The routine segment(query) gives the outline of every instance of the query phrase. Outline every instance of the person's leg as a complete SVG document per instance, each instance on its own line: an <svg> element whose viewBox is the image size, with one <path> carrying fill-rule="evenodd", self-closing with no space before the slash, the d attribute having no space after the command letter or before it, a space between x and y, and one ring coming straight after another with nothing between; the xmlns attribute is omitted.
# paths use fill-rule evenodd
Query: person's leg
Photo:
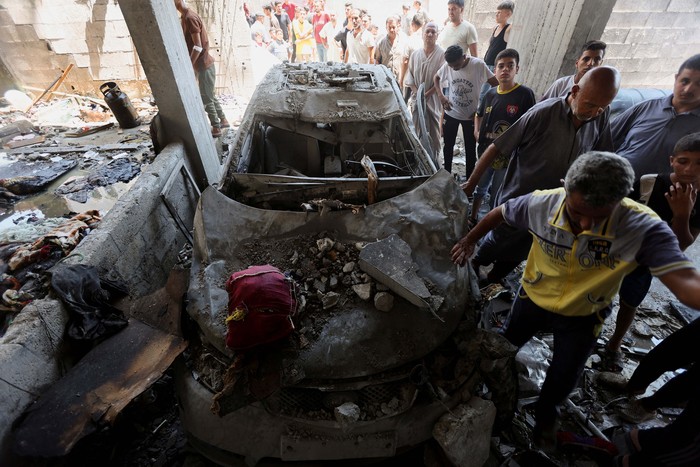
<svg viewBox="0 0 700 467"><path fill-rule="evenodd" d="M641 303L646 295L651 285L652 277L648 269L643 266L639 266L624 278L619 292L620 304L618 312L614 331L608 342L606 347L609 351L616 352L620 351L622 340L633 323L637 308Z"/></svg>
<svg viewBox="0 0 700 467"><path fill-rule="evenodd" d="M648 397L640 399L639 402L646 410L654 410L661 407L677 407L685 403L689 400L696 394L700 393L700 367L698 363L694 363L691 368L684 372L677 375L666 383L652 395Z"/></svg>
<svg viewBox="0 0 700 467"><path fill-rule="evenodd" d="M217 101L214 94L215 82L215 68L213 65L208 68L198 73L198 81L201 98L212 127L219 128L220 124L220 119L217 110L218 99Z"/></svg>
<svg viewBox="0 0 700 467"><path fill-rule="evenodd" d="M472 263L481 265L494 264L487 277L488 283L494 283L498 282L505 277L523 261L527 258L532 242L532 236L528 231L517 229L505 224L501 224L491 232L492 236L487 236L485 241L479 248Z"/></svg>
<svg viewBox="0 0 700 467"><path fill-rule="evenodd" d="M579 378L582 373L586 361L592 352L602 327L602 322L609 313L609 309L604 309L598 314L582 317L569 317L552 313L552 322L554 337L554 348L551 363L541 390L536 408L536 427L543 434L549 436L553 435L558 415L557 405L563 402L576 385Z"/></svg>
<svg viewBox="0 0 700 467"><path fill-rule="evenodd" d="M672 334L651 350L641 361L639 365L635 370L627 385L627 391L634 394L643 393L649 385L665 372L688 366L693 363L698 362L700 350L700 319L698 319Z"/></svg>
<svg viewBox="0 0 700 467"><path fill-rule="evenodd" d="M678 418L665 427L635 430L630 433L630 437L638 451L626 456L623 464L631 467L642 466L675 465L683 466L700 465L700 422L700 401L696 395L690 402Z"/></svg>
<svg viewBox="0 0 700 467"><path fill-rule="evenodd" d="M488 193L494 170L490 167L488 167L482 176L475 190L473 202L470 215L470 224L475 225L478 220L478 216L479 210L483 202L484 197Z"/></svg>
<svg viewBox="0 0 700 467"><path fill-rule="evenodd" d="M474 135L474 120L466 120L460 122L462 127L462 132L465 148L465 173L468 180L469 177L474 169L476 161L476 141Z"/></svg>
<svg viewBox="0 0 700 467"><path fill-rule="evenodd" d="M321 43L317 43L317 57L319 62L325 62L327 57L327 51L325 46Z"/></svg>
<svg viewBox="0 0 700 467"><path fill-rule="evenodd" d="M519 348L529 341L538 331L549 328L551 321L551 317L552 313L544 310L532 302L521 288L518 292L514 301L510 312L500 332L506 339L514 345Z"/></svg>
<svg viewBox="0 0 700 467"><path fill-rule="evenodd" d="M473 265L485 266L497 262L510 262L516 265L526 259L531 243L531 236L529 232L525 230L520 230L506 224L501 224L485 236L476 253L472 261Z"/></svg>
<svg viewBox="0 0 700 467"><path fill-rule="evenodd" d="M445 170L451 173L454 147L456 141L456 137L459 125L459 120L453 118L446 114L444 114L443 127L443 138L444 142L443 153L443 161Z"/></svg>

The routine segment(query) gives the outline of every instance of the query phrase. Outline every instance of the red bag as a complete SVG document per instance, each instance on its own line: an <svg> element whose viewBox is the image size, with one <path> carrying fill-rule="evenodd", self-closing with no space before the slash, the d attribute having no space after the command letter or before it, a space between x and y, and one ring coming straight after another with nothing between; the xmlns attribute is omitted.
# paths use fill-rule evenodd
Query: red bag
<svg viewBox="0 0 700 467"><path fill-rule="evenodd" d="M279 340L289 335L295 327L291 317L295 315L297 306L294 291L294 283L278 269L270 265L254 266L247 269L233 273L226 283L226 288L229 298L228 308L226 346L235 350L245 350Z"/></svg>

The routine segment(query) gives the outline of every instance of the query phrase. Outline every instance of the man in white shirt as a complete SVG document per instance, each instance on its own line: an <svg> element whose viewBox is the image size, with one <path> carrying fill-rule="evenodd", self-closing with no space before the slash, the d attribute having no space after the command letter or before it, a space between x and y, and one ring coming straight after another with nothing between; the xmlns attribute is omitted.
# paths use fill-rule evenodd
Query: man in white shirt
<svg viewBox="0 0 700 467"><path fill-rule="evenodd" d="M443 155L445 171L451 172L453 153L457 132L461 124L465 148L466 166L466 177L470 176L476 162L476 142L474 128L474 117L476 113L479 95L482 85L486 82L495 87L498 83L497 79L481 59L467 56L459 45L451 45L444 53L445 63L434 77L434 83L438 97L444 109L443 124L443 136L444 140ZM449 97L443 94L442 89L446 84L449 89Z"/></svg>
<svg viewBox="0 0 700 467"><path fill-rule="evenodd" d="M448 8L448 21L438 37L438 45L446 50L450 45L458 45L467 53L474 57L477 57L477 43L478 39L476 29L474 25L462 19L462 15L464 7L464 0L448 0L447 4Z"/></svg>
<svg viewBox="0 0 700 467"><path fill-rule="evenodd" d="M350 17L353 27L353 29L347 33L347 50L346 63L351 63L366 64L373 63L373 52L375 45L373 36L364 26L361 20L359 10L353 9Z"/></svg>

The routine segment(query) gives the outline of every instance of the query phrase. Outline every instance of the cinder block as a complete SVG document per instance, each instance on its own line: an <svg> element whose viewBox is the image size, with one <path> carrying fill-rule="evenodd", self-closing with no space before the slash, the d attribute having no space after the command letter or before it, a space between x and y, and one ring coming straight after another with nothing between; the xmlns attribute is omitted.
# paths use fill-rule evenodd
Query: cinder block
<svg viewBox="0 0 700 467"><path fill-rule="evenodd" d="M646 27L646 24L650 16L650 13L637 11L633 12L619 12L613 11L607 24L607 27L612 28L639 28Z"/></svg>
<svg viewBox="0 0 700 467"><path fill-rule="evenodd" d="M678 13L672 13L660 12L649 15L647 23L647 28L673 28L678 16L682 14Z"/></svg>
<svg viewBox="0 0 700 467"><path fill-rule="evenodd" d="M645 44L651 44L654 35L654 31L650 29L642 28L634 28L636 29L631 29L626 39L626 43L636 45Z"/></svg>
<svg viewBox="0 0 700 467"><path fill-rule="evenodd" d="M627 12L660 12L665 11L667 3L666 1L652 0L618 0L615 4L614 11Z"/></svg>
<svg viewBox="0 0 700 467"><path fill-rule="evenodd" d="M51 41L51 45L54 51L58 54L83 53L88 53L89 51L87 44L83 39L61 39L57 40Z"/></svg>
<svg viewBox="0 0 700 467"><path fill-rule="evenodd" d="M92 9L90 14L93 21L101 20L102 21L123 21L124 17L118 4L112 2L105 4L97 4L93 5Z"/></svg>
<svg viewBox="0 0 700 467"><path fill-rule="evenodd" d="M12 25L5 26L0 26L0 42L7 44L12 44L17 42L21 42L20 36L16 26Z"/></svg>
<svg viewBox="0 0 700 467"><path fill-rule="evenodd" d="M106 21L105 38L130 37L130 33L125 21L124 20Z"/></svg>
<svg viewBox="0 0 700 467"><path fill-rule="evenodd" d="M106 38L102 44L101 49L103 53L108 54L124 52L128 53L133 54L134 48L133 44L130 37L117 37L113 38Z"/></svg>
<svg viewBox="0 0 700 467"><path fill-rule="evenodd" d="M627 59L632 57L634 52L636 52L636 46L632 46L631 44L609 43L606 49L605 59L604 64L608 65L612 63L611 60L622 59ZM623 69L627 68L620 68Z"/></svg>
<svg viewBox="0 0 700 467"><path fill-rule="evenodd" d="M38 23L34 26L39 37L45 39L75 39L79 38L83 39L85 35L86 22L81 22L69 21L61 24L49 23Z"/></svg>
<svg viewBox="0 0 700 467"><path fill-rule="evenodd" d="M654 34L652 40L657 46L663 49L667 49L667 44L669 43L674 44L679 42L683 38L685 31L681 29L677 28L658 28L654 30Z"/></svg>
<svg viewBox="0 0 700 467"><path fill-rule="evenodd" d="M9 13L12 19L12 22L17 25L24 24L35 24L38 20L38 16L36 10L31 3L27 2L26 4L18 5L13 5L12 8L8 8Z"/></svg>
<svg viewBox="0 0 700 467"><path fill-rule="evenodd" d="M37 23L60 25L72 22L80 22L84 23L90 20L90 11L86 4L82 4L75 2L45 2L40 6L36 7L37 15Z"/></svg>
<svg viewBox="0 0 700 467"><path fill-rule="evenodd" d="M124 66L120 67L108 68L103 67L96 71L93 69L93 73L96 79L105 81L124 80L139 79L136 75L134 66Z"/></svg>
<svg viewBox="0 0 700 467"><path fill-rule="evenodd" d="M606 42L609 46L616 43L621 44L625 42L628 35L630 31L629 28L606 28L601 38L602 41ZM608 52L606 49L606 55Z"/></svg>
<svg viewBox="0 0 700 467"><path fill-rule="evenodd" d="M700 12L700 3L696 0L672 0L668 6L667 11L670 12L681 12L685 13L692 12ZM697 21L695 24L698 25Z"/></svg>

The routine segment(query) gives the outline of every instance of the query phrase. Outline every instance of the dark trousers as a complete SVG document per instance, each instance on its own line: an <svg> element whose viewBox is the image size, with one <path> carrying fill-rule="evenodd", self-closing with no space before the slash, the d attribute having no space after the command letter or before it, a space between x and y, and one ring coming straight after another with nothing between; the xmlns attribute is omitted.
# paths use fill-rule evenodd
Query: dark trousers
<svg viewBox="0 0 700 467"><path fill-rule="evenodd" d="M444 146L443 150L444 166L445 170L451 173L454 147L459 127L461 125L465 147L466 161L466 174L467 178L472 174L476 161L476 141L474 137L474 124L473 120L459 120L451 117L443 113L443 134Z"/></svg>
<svg viewBox="0 0 700 467"><path fill-rule="evenodd" d="M641 450L629 456L629 467L683 466L700 466L700 395L696 392L684 410L677 419L665 427L644 429L639 431L638 437Z"/></svg>
<svg viewBox="0 0 700 467"><path fill-rule="evenodd" d="M539 331L554 332L554 347L552 360L542 387L536 407L536 424L539 429L546 430L554 428L558 414L556 406L563 402L576 385L587 359L592 352L597 339L601 332L604 319L611 313L608 306L596 314L580 317L572 317L560 315L546 310L533 303L521 288L512 306L511 313L504 327L503 334L511 343L520 348Z"/></svg>
<svg viewBox="0 0 700 467"><path fill-rule="evenodd" d="M655 409L661 407L674 407L689 400L693 396L700 393L700 344L700 318L696 320L669 336L653 349L643 358L628 382L627 389L632 392L643 391L663 373L687 367L687 371L676 376L665 384L651 396L643 399L644 406Z"/></svg>
<svg viewBox="0 0 700 467"><path fill-rule="evenodd" d="M478 250L472 261L472 265L476 268L479 266L486 266L493 263L493 267L488 274L488 281L492 283L498 282L505 277L523 261L527 259L529 251L532 245L532 235L526 230L518 229L504 223L489 232L480 245Z"/></svg>

